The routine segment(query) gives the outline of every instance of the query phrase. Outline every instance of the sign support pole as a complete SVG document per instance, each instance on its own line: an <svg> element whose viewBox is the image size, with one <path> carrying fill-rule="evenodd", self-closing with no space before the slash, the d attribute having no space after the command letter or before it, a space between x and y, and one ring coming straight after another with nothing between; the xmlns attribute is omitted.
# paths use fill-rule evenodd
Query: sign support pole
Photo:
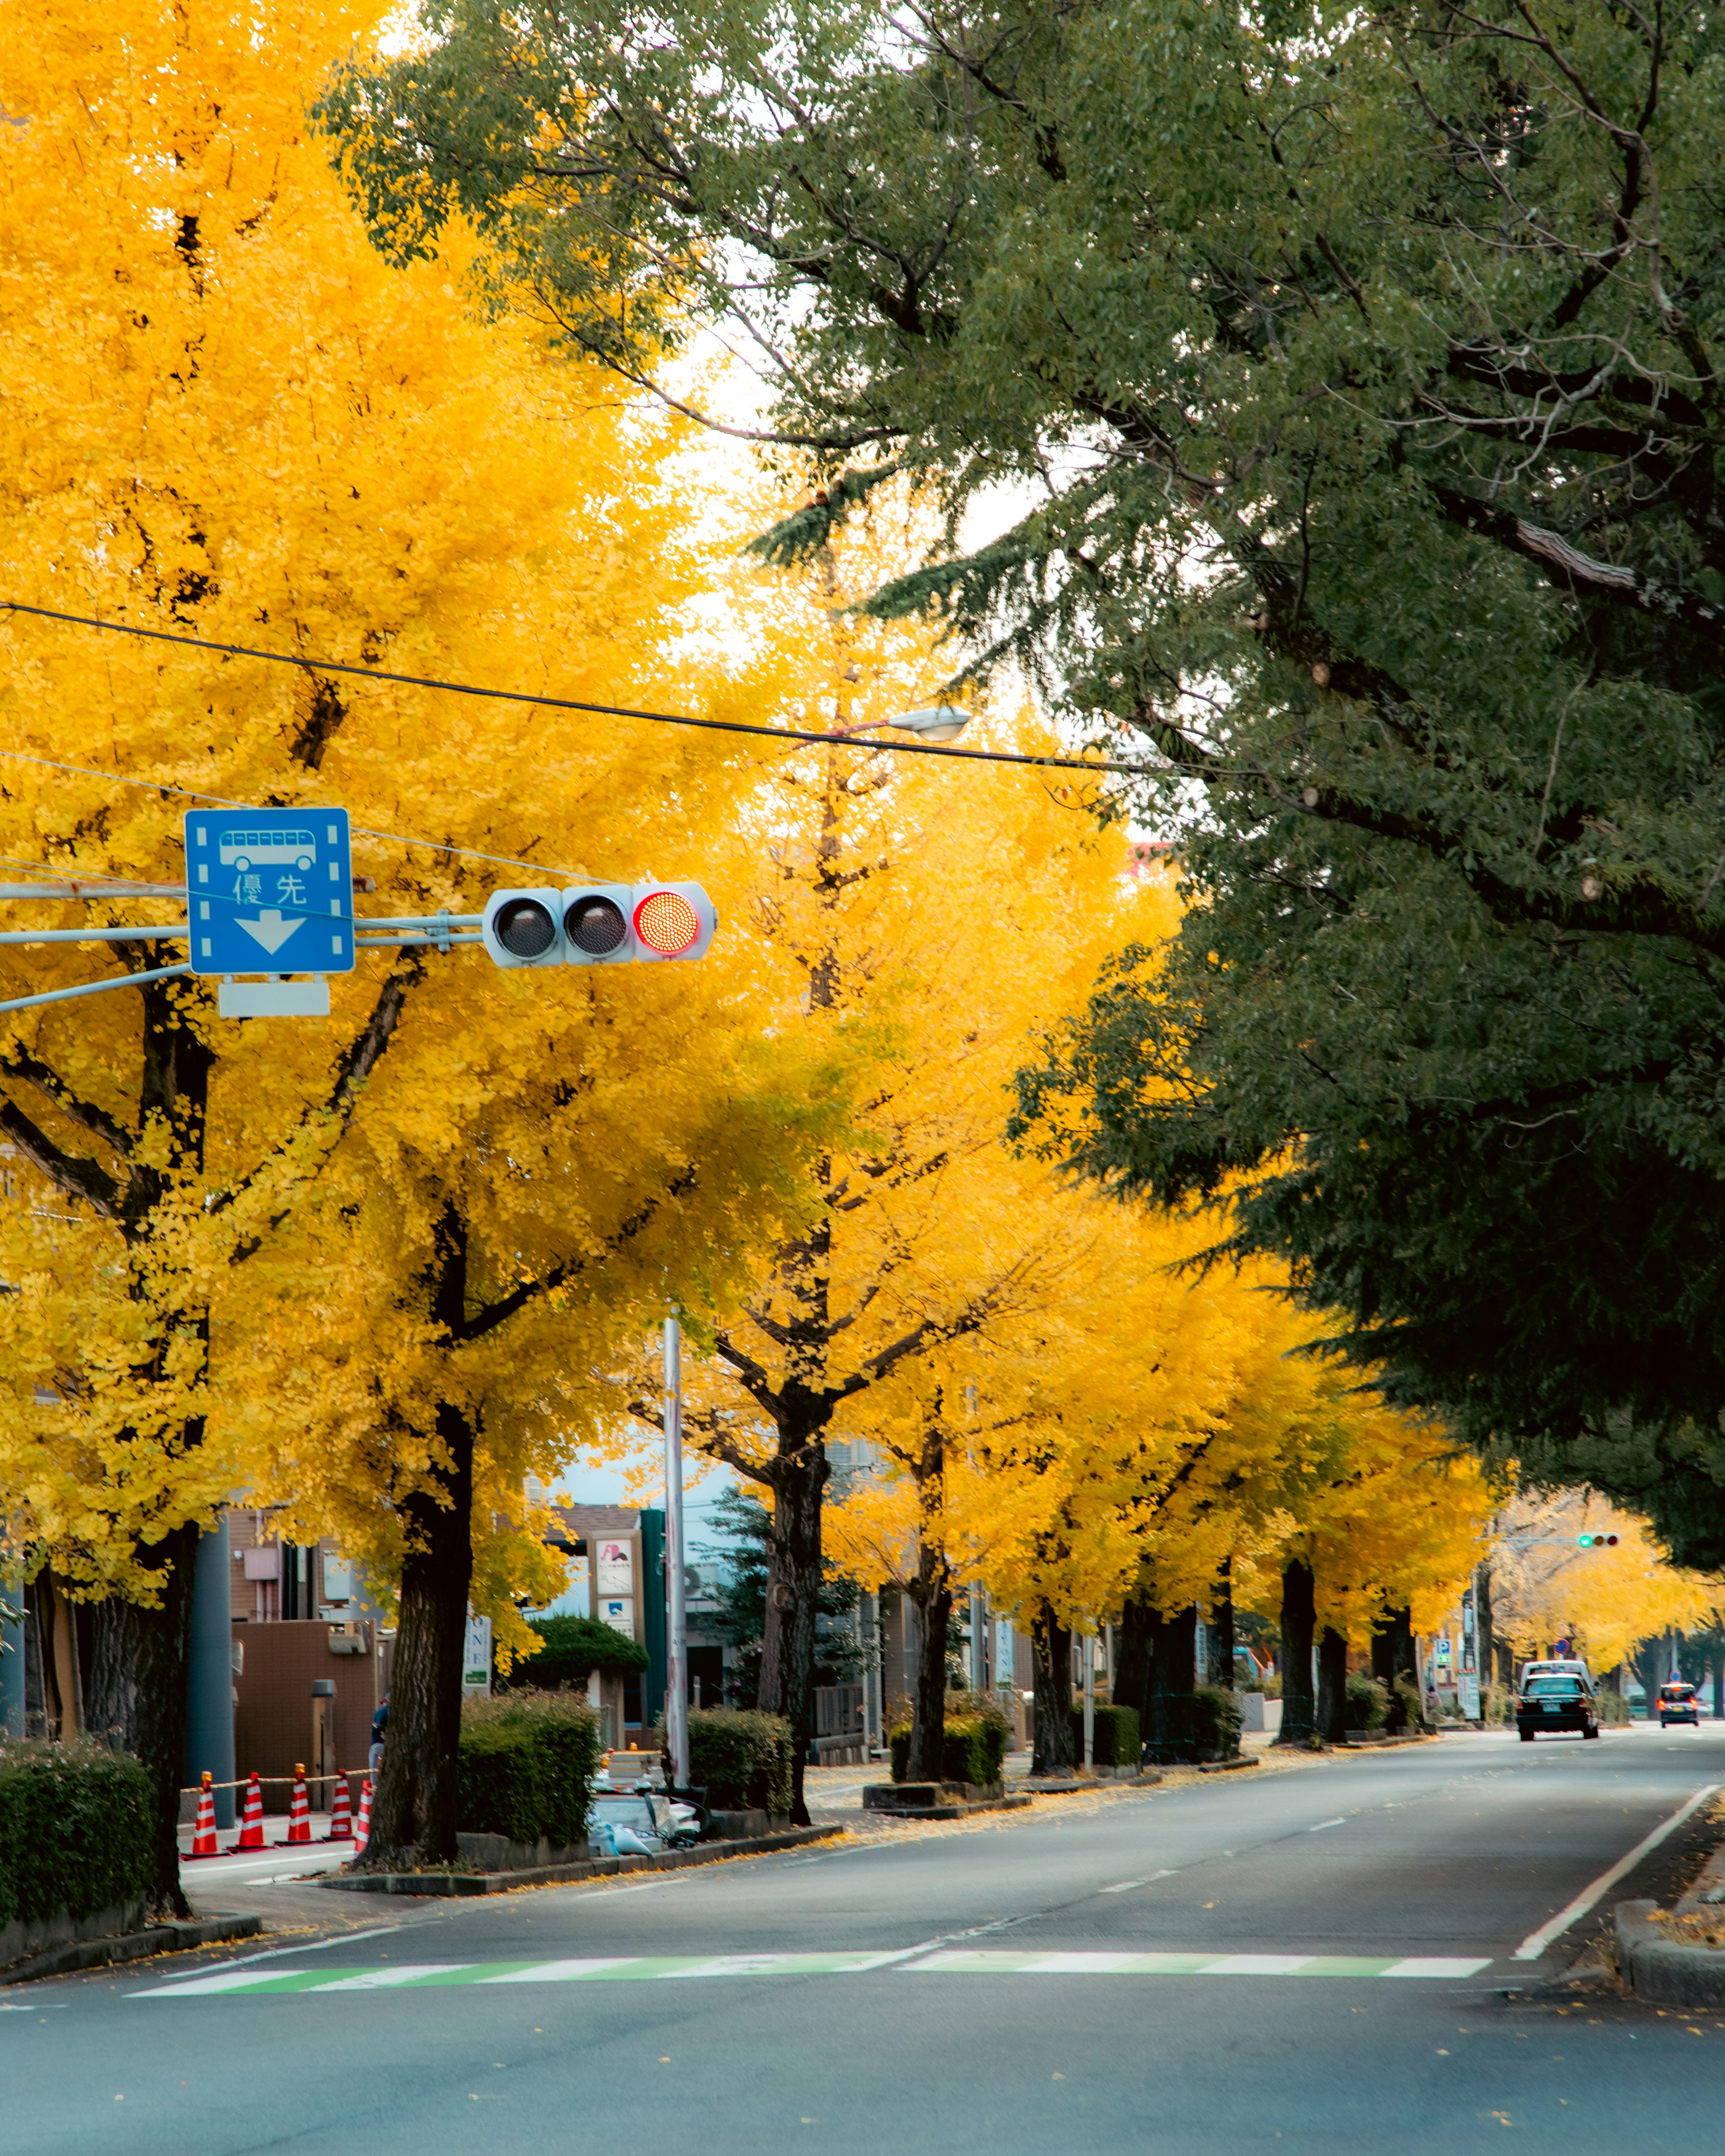
<svg viewBox="0 0 1725 2156"><path fill-rule="evenodd" d="M664 1326L664 1365L665 1465L667 1668L665 1724L675 1786L688 1788L691 1769L687 1708L687 1663L683 1496L680 1322L673 1317Z"/></svg>

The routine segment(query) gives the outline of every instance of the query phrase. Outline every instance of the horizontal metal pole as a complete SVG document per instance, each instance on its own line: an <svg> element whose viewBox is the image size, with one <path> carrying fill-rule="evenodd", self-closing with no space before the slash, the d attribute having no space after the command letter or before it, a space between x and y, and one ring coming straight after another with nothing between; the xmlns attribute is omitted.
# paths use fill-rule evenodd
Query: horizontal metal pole
<svg viewBox="0 0 1725 2156"><path fill-rule="evenodd" d="M136 927L83 927L79 929L0 932L0 946L151 941L168 938L187 939L191 931L187 923ZM448 916L352 917L357 938L362 941L375 929L415 931L432 941L441 940L445 931L479 928L484 919L480 914ZM449 935L450 942L475 939ZM316 919L341 918L338 916L317 915Z"/></svg>
<svg viewBox="0 0 1725 2156"><path fill-rule="evenodd" d="M48 992L0 1003L0 1013L19 1010L122 988L140 987L151 982L190 974L189 962L170 967Z"/></svg>
<svg viewBox="0 0 1725 2156"><path fill-rule="evenodd" d="M360 950L426 947L482 947L484 938L472 935L442 937L425 932L404 932L400 935L355 937L356 948Z"/></svg>
<svg viewBox="0 0 1725 2156"><path fill-rule="evenodd" d="M149 927L84 927L76 930L0 932L0 945L104 942L184 938L189 935L189 924L182 923Z"/></svg>
<svg viewBox="0 0 1725 2156"><path fill-rule="evenodd" d="M381 929L438 929L445 926L450 928L478 928L483 925L483 913L465 914L451 913L446 916L436 914L412 916L373 916L357 915L354 916L357 929L369 931Z"/></svg>
<svg viewBox="0 0 1725 2156"><path fill-rule="evenodd" d="M74 901L82 902L130 901L145 898L184 898L186 889L184 883L152 884L113 884L68 880L54 881L45 880L39 882L0 883L0 901Z"/></svg>

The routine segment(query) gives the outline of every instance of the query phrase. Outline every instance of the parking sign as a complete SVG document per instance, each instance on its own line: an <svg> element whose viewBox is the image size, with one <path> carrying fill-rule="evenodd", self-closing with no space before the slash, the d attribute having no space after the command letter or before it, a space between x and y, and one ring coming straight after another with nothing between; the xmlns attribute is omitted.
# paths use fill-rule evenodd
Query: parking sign
<svg viewBox="0 0 1725 2156"><path fill-rule="evenodd" d="M343 973L355 968L349 819L345 808L268 810L239 808L188 810L184 819L191 967L199 975Z"/></svg>

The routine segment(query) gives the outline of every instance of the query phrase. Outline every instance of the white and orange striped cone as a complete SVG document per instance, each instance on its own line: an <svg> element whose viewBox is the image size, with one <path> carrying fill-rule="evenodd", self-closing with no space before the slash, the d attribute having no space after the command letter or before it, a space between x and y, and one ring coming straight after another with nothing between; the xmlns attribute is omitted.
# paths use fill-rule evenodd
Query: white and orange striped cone
<svg viewBox="0 0 1725 2156"><path fill-rule="evenodd" d="M248 1784L239 1836L235 1846L237 1851L262 1851L264 1847L263 1801L259 1775L253 1770Z"/></svg>
<svg viewBox="0 0 1725 2156"><path fill-rule="evenodd" d="M351 1814L351 1802L347 1777L344 1774L336 1779L330 1829L324 1839L328 1841L347 1841L353 1839Z"/></svg>
<svg viewBox="0 0 1725 2156"><path fill-rule="evenodd" d="M290 1803L290 1822L286 1840L289 1845L307 1844L311 1841L308 1794L303 1763L297 1763Z"/></svg>
<svg viewBox="0 0 1725 2156"><path fill-rule="evenodd" d="M369 1841L370 1819L372 1794L372 1785L368 1774L362 1782L358 1816L355 1838L355 1856L362 1854Z"/></svg>
<svg viewBox="0 0 1725 2156"><path fill-rule="evenodd" d="M211 1774L206 1770L202 1776L193 1845L188 1856L193 1859L216 1857L218 1852Z"/></svg>

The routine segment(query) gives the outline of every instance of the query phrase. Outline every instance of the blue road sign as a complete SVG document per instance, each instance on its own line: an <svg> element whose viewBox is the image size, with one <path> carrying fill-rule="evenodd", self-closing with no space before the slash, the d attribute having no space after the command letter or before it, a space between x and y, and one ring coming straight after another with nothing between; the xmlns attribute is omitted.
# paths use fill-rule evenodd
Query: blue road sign
<svg viewBox="0 0 1725 2156"><path fill-rule="evenodd" d="M352 972L355 964L349 814L341 808L268 810L239 808L187 811L184 818L191 964L197 974L325 973Z"/></svg>

